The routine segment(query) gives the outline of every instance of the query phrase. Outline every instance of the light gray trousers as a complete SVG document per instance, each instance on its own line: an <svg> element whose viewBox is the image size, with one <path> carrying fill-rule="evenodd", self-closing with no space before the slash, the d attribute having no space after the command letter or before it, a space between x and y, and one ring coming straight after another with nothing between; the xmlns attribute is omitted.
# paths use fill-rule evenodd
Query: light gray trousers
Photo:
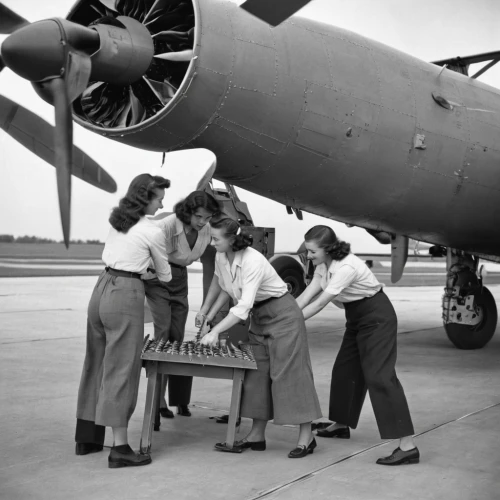
<svg viewBox="0 0 500 500"><path fill-rule="evenodd" d="M97 425L116 427L126 427L135 409L137 399L141 367L140 355L143 343L144 331L144 284L138 279L111 275L104 271L100 276L92 294L88 308L87 335L86 353L78 395L77 418L93 422Z"/></svg>

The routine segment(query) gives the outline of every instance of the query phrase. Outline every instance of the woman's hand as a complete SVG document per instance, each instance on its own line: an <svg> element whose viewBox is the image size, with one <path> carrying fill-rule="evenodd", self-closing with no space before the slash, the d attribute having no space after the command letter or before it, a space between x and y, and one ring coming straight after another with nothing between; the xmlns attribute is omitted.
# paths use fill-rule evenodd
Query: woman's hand
<svg viewBox="0 0 500 500"><path fill-rule="evenodd" d="M219 334L213 331L212 331L208 333L201 339L201 344L206 345L211 347L215 347L218 344Z"/></svg>
<svg viewBox="0 0 500 500"><path fill-rule="evenodd" d="M206 320L206 315L200 312L198 312L195 318L195 327L200 328L201 328Z"/></svg>
<svg viewBox="0 0 500 500"><path fill-rule="evenodd" d="M209 333L210 330L210 326L206 321L201 328L199 334L200 332L200 339L204 337Z"/></svg>

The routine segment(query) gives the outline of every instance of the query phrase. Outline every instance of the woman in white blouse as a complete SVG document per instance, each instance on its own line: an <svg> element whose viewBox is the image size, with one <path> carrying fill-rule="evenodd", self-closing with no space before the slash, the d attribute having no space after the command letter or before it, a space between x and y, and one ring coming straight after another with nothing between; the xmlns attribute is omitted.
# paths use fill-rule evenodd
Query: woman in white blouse
<svg viewBox="0 0 500 500"><path fill-rule="evenodd" d="M109 220L111 227L105 245L102 258L106 266L105 270L99 277L88 306L87 337L87 348L78 395L76 439L76 455L83 455L103 450L105 426L112 427L114 442L108 460L109 468L146 465L152 462L149 454L140 454L133 452L128 443L128 423L136 406L141 366L140 356L144 334L144 286L140 275L145 273L149 263L153 259L159 280L165 286L172 276L166 255L165 242L161 229L144 216L153 214L162 206L165 190L171 183L162 177L142 173L133 180L126 195L113 210Z"/></svg>
<svg viewBox="0 0 500 500"><path fill-rule="evenodd" d="M311 428L311 421L320 417L321 412L314 384L303 316L295 300L287 291L287 287L264 256L250 246L252 242L251 236L244 233L237 222L227 217L211 222L212 244L216 250L215 275L205 301L197 318L198 325L203 322L210 323L218 312L231 297L235 303L228 315L201 339L201 343L215 346L221 333L225 332L252 313L249 334L257 364L257 370L249 370L245 377L240 416L254 419L252 429L244 439L235 443L236 451L248 448L261 451L266 449L265 432L267 422L274 418L274 423L282 425L300 425L297 447L288 454L289 458L301 458L314 451L316 444ZM222 451L234 451L227 448L225 443L217 443L215 448Z"/></svg>
<svg viewBox="0 0 500 500"><path fill-rule="evenodd" d="M356 429L367 390L368 390L382 439L400 439L400 445L390 456L379 459L377 463L383 465L399 465L405 463L417 463L420 456L412 437L414 430L405 395L395 371L397 351L397 318L393 307L377 279L363 261L350 252L350 245L338 240L333 230L326 226L315 226L306 233L305 241L308 257L316 267L313 280L297 300L305 319L311 318L331 302L345 310L347 323L345 334L332 371L329 417L334 423L328 427L317 432L319 437L349 439L351 428Z"/></svg>

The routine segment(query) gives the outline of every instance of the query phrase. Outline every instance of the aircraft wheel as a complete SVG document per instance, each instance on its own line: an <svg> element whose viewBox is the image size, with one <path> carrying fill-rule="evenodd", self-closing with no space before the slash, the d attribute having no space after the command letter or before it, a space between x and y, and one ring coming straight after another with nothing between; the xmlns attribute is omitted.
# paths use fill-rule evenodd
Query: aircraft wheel
<svg viewBox="0 0 500 500"><path fill-rule="evenodd" d="M282 280L286 283L288 290L294 298L297 298L304 290L306 286L303 269L297 261L291 257L287 256L280 256L270 262Z"/></svg>
<svg viewBox="0 0 500 500"><path fill-rule="evenodd" d="M304 279L302 273L294 269L288 269L283 272L280 276L287 285L289 291L295 299L303 292L305 288L305 284Z"/></svg>
<svg viewBox="0 0 500 500"><path fill-rule="evenodd" d="M447 335L450 340L457 348L467 350L483 348L491 339L495 333L497 322L497 307L493 296L487 287L483 287L482 292L478 292L475 296L475 303L483 309L483 320L478 324L473 326L450 323L444 325Z"/></svg>

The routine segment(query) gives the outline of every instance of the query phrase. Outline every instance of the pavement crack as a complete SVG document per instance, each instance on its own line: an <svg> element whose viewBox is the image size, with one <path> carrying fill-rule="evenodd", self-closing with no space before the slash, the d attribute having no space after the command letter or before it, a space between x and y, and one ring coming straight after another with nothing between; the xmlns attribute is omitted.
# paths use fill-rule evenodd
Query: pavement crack
<svg viewBox="0 0 500 500"><path fill-rule="evenodd" d="M47 309L27 310L17 310L5 311L1 311L0 314L18 313L22 313L43 312L64 311L72 311L75 309L69 308L60 308L56 309Z"/></svg>
<svg viewBox="0 0 500 500"><path fill-rule="evenodd" d="M80 336L74 336L70 337L61 337L51 338L35 339L23 340L8 342L0 342L0 345L13 344L25 343L36 342L48 341L57 340L78 339L82 337Z"/></svg>
<svg viewBox="0 0 500 500"><path fill-rule="evenodd" d="M256 496L246 499L249 500L260 500L269 497L274 494L282 491L295 485L312 478L320 473L337 465L360 455L364 454L373 449L378 448L396 440L391 439L382 442L342 458L330 464L321 467L315 470L294 479L290 481L274 487L260 493ZM414 435L414 437L418 437L448 425L454 423L492 408L495 407L500 406L500 402L485 407L457 418L450 420Z"/></svg>

